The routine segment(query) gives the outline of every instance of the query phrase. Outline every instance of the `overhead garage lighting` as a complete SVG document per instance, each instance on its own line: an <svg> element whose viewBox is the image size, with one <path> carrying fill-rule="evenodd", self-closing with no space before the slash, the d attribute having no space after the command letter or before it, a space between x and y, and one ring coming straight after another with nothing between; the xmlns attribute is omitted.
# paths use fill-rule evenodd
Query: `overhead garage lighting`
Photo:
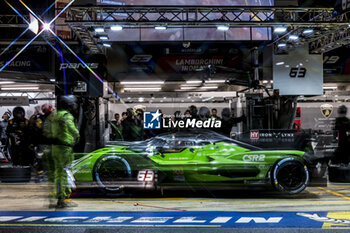
<svg viewBox="0 0 350 233"><path fill-rule="evenodd" d="M37 90L40 88L38 87L2 87L1 90Z"/></svg>
<svg viewBox="0 0 350 233"><path fill-rule="evenodd" d="M263 83L266 84L268 83L268 80L263 80Z"/></svg>
<svg viewBox="0 0 350 233"><path fill-rule="evenodd" d="M119 25L114 25L116 26L111 26L111 30L114 31L119 31L123 29L123 27Z"/></svg>
<svg viewBox="0 0 350 233"><path fill-rule="evenodd" d="M293 40L294 41L299 39L299 36L297 35L291 35L287 38L290 40Z"/></svg>
<svg viewBox="0 0 350 233"><path fill-rule="evenodd" d="M158 30L165 30L168 28L165 26L155 26L155 29Z"/></svg>
<svg viewBox="0 0 350 233"><path fill-rule="evenodd" d="M308 35L306 34L311 34L315 31L312 29L305 29L303 32L303 34Z"/></svg>
<svg viewBox="0 0 350 233"><path fill-rule="evenodd" d="M287 44L285 43L282 43L278 44L279 49L280 48L283 48L287 46Z"/></svg>
<svg viewBox="0 0 350 233"><path fill-rule="evenodd" d="M105 36L100 36L99 39L104 40L108 40L109 39L108 36L104 35Z"/></svg>
<svg viewBox="0 0 350 233"><path fill-rule="evenodd" d="M0 81L0 85L3 84L12 84L16 82L12 81Z"/></svg>
<svg viewBox="0 0 350 233"><path fill-rule="evenodd" d="M192 84L201 83L204 81L200 80L190 80L185 82L188 84Z"/></svg>
<svg viewBox="0 0 350 233"><path fill-rule="evenodd" d="M284 63L286 62L277 62L276 64L277 66L282 65L286 64Z"/></svg>
<svg viewBox="0 0 350 233"><path fill-rule="evenodd" d="M217 25L217 30L224 31L225 31L229 30L229 26L223 25L219 25L218 27Z"/></svg>
<svg viewBox="0 0 350 233"><path fill-rule="evenodd" d="M151 84L149 85L154 84L152 85L157 84L164 84L164 81L133 81L135 82L131 81L123 81L121 82L120 83L120 84L125 85L136 85L140 84L141 85L146 84L144 85Z"/></svg>
<svg viewBox="0 0 350 233"><path fill-rule="evenodd" d="M274 29L274 33L284 33L288 30L287 29L286 27L277 27L275 28Z"/></svg>
<svg viewBox="0 0 350 233"><path fill-rule="evenodd" d="M179 88L182 90L190 90L198 88L199 87L191 87L183 86Z"/></svg>
<svg viewBox="0 0 350 233"><path fill-rule="evenodd" d="M202 100L202 102L208 101L214 99L214 96L210 97L207 98Z"/></svg>
<svg viewBox="0 0 350 233"><path fill-rule="evenodd" d="M141 88L133 87L127 87L123 89L126 91L159 91L162 89L159 87L139 87Z"/></svg>
<svg viewBox="0 0 350 233"><path fill-rule="evenodd" d="M102 27L97 27L99 28L95 28L95 32L97 33L101 33L104 32L104 28Z"/></svg>
<svg viewBox="0 0 350 233"><path fill-rule="evenodd" d="M111 47L111 44L107 43L103 43L103 46L106 47Z"/></svg>
<svg viewBox="0 0 350 233"><path fill-rule="evenodd" d="M205 86L200 88L204 89L216 89L219 87L217 86Z"/></svg>
<svg viewBox="0 0 350 233"><path fill-rule="evenodd" d="M210 80L206 81L206 83L224 83L227 81L225 80Z"/></svg>
<svg viewBox="0 0 350 233"><path fill-rule="evenodd" d="M326 86L322 88L325 90L334 90L338 88L335 86Z"/></svg>

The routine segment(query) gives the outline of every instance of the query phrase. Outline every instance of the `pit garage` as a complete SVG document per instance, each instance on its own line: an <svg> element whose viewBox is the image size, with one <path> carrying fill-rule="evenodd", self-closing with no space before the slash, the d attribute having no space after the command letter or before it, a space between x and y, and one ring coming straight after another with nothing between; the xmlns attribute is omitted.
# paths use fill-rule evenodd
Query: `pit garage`
<svg viewBox="0 0 350 233"><path fill-rule="evenodd" d="M348 152L350 125L349 101L350 3L345 0L332 1L230 0L221 1L177 0L161 1L151 0L100 0L14 1L8 0L1 3L0 18L0 111L2 115L0 157L0 232L39 232L49 230L55 232L91 231L98 232L180 232L262 232L314 232L325 231L346 232L350 226L350 156Z"/></svg>

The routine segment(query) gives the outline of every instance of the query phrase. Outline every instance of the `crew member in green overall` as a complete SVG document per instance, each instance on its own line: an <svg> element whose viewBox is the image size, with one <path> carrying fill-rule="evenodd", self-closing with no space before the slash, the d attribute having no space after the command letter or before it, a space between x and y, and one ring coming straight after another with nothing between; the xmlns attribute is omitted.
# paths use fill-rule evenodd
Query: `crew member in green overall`
<svg viewBox="0 0 350 233"><path fill-rule="evenodd" d="M73 153L73 147L79 140L79 132L76 126L74 116L73 116L78 110L78 102L76 97L72 95L65 96L61 96L58 101L57 112L56 114L51 114L44 130L45 136L51 139L51 152L54 168L54 184L57 201L56 208L74 207L74 203L67 203L63 201L70 195L71 191L67 183L67 175L65 168L71 164L74 158Z"/></svg>

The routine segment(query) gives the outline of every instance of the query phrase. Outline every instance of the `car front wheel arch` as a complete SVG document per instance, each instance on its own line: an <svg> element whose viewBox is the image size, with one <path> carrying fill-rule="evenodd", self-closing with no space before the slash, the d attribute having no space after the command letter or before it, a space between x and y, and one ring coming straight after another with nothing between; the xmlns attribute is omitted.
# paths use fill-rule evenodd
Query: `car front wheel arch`
<svg viewBox="0 0 350 233"><path fill-rule="evenodd" d="M115 193L122 193L124 186L119 184L126 181L130 180L132 177L132 172L133 172L131 164L123 155L108 154L100 157L95 163L93 171L94 179L98 186L102 189L108 192Z"/></svg>
<svg viewBox="0 0 350 233"><path fill-rule="evenodd" d="M305 189L308 184L309 180L309 172L307 167L304 162L295 158L291 157L287 157L277 162L272 169L270 174L272 185L279 191L290 195L297 194L301 192Z"/></svg>

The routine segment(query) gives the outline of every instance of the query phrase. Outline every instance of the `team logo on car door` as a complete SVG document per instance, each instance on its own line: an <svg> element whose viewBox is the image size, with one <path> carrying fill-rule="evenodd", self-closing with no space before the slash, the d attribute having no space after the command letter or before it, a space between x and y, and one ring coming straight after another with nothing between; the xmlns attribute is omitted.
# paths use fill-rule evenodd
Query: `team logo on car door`
<svg viewBox="0 0 350 233"><path fill-rule="evenodd" d="M333 106L330 104L324 104L320 106L321 112L324 117L329 118L331 115L333 111Z"/></svg>

